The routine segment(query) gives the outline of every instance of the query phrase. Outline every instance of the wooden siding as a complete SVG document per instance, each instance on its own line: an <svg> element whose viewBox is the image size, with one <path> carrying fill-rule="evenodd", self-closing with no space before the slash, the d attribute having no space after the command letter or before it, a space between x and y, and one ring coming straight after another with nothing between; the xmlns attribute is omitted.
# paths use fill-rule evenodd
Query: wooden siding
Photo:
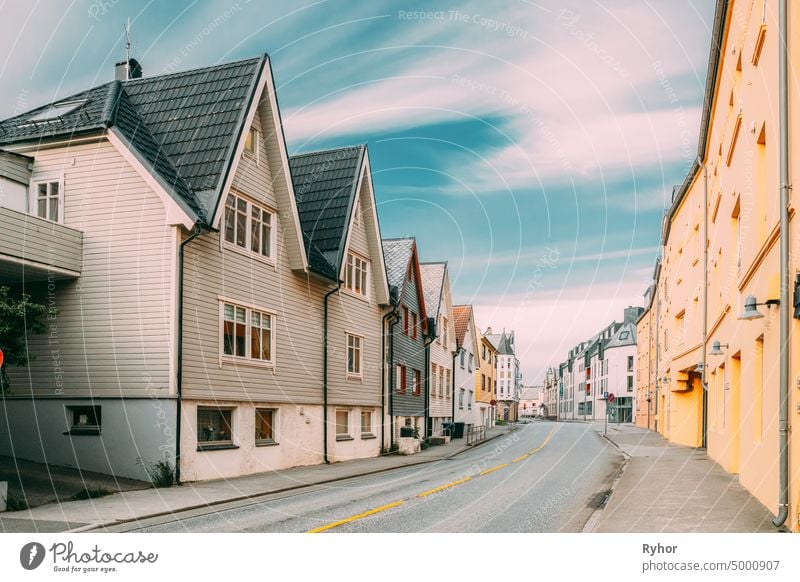
<svg viewBox="0 0 800 582"><path fill-rule="evenodd" d="M204 233L185 247L183 377L183 394L186 399L249 401L283 403L320 403L322 399L323 322L322 313L322 298L333 286L292 271L287 250L285 217L289 214L274 193L270 150L266 145L273 140L266 131L259 164L246 157L241 160L233 182L238 191L254 201L278 211L276 261L274 265L246 253L220 244L221 233ZM222 362L220 347L220 297L275 313L275 367L271 368L249 363ZM255 124L261 125L257 114Z"/></svg>
<svg viewBox="0 0 800 582"><path fill-rule="evenodd" d="M0 207L0 264L5 257L36 263L46 268L50 266L59 269L80 272L82 265L83 236L80 231L61 224L5 208Z"/></svg>
<svg viewBox="0 0 800 582"><path fill-rule="evenodd" d="M395 325L392 333L394 339L393 352L394 360L392 364L390 373L392 380L392 415L397 416L423 416L425 409L425 392L427 384L425 366L425 351L423 335L420 331L416 340L412 339L411 335L406 336L403 332L402 307L400 321ZM412 269L412 278L405 283L401 300L401 304L409 308L410 313L416 313L420 319L419 309L418 290L420 283L417 279L416 271ZM398 381L396 367L398 363L408 367L407 382L407 391L403 393L397 391ZM421 375L422 388L419 395L413 395L413 369L419 370Z"/></svg>
<svg viewBox="0 0 800 582"><path fill-rule="evenodd" d="M4 177L26 186L30 184L31 172L29 168L30 161L28 158L12 154L8 152L0 152L0 177Z"/></svg>
<svg viewBox="0 0 800 582"><path fill-rule="evenodd" d="M443 336L443 330L437 325L438 338L430 346L430 365L436 364L442 369L449 370L451 375L450 382L446 382L444 387L445 397L435 396L436 391L431 385L430 410L430 417L438 417L451 418L453 411L453 393L453 363L452 352L456 350L455 329L450 290L449 279L445 269L444 283L440 301L437 311L439 315L439 323L443 315L447 320L447 335L448 343L444 344L441 340Z"/></svg>
<svg viewBox="0 0 800 582"><path fill-rule="evenodd" d="M381 330L383 310L379 304L377 291L382 282L376 268L383 268L379 261L380 257L374 251L377 237L372 230L368 232L365 220L361 220L358 225L351 224L349 250L370 259L370 277L368 302L344 291L330 297L329 304L329 400L330 404L381 406ZM346 372L347 357L346 332L363 336L362 378L358 379L352 378L348 380ZM368 208L367 204L371 204L369 188L363 182L359 195L362 208Z"/></svg>
<svg viewBox="0 0 800 582"><path fill-rule="evenodd" d="M76 280L45 283L26 289L57 312L47 319L48 333L29 338L29 350L36 358L27 369L11 369L12 389L15 393L54 396L161 396L170 391L170 345L176 241L174 228L167 226L162 202L123 157L106 141L95 143L41 151L35 155L33 179L64 175L65 225L83 232L83 253L82 276Z"/></svg>

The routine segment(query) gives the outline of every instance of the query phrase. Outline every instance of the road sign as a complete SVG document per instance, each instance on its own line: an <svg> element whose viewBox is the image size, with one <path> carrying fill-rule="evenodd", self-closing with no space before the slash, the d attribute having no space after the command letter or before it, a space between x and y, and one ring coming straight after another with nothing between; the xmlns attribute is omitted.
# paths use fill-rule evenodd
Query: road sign
<svg viewBox="0 0 800 582"><path fill-rule="evenodd" d="M612 403L614 402L616 397L615 396L613 393L609 393L607 397L608 403Z"/></svg>
<svg viewBox="0 0 800 582"><path fill-rule="evenodd" d="M0 349L0 367L2 366L4 357L2 349Z"/></svg>

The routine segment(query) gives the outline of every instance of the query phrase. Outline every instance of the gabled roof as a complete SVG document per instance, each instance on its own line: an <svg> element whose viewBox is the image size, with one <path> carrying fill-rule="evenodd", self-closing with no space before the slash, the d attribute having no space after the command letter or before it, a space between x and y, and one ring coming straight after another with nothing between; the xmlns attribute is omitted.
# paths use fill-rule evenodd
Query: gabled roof
<svg viewBox="0 0 800 582"><path fill-rule="evenodd" d="M455 332L457 345L458 348L463 347L464 339L473 315L473 310L472 305L457 305L453 307Z"/></svg>
<svg viewBox="0 0 800 582"><path fill-rule="evenodd" d="M388 281L390 286L402 291L409 265L414 249L415 239L411 238L402 238L398 239L383 239L382 244Z"/></svg>
<svg viewBox="0 0 800 582"><path fill-rule="evenodd" d="M608 340L605 345L605 349L634 345L636 344L636 323L627 322L622 324L616 332L614 336Z"/></svg>
<svg viewBox="0 0 800 582"><path fill-rule="evenodd" d="M296 200L310 267L320 274L337 276L341 269L348 229L353 207L357 199L358 189L366 146L358 145L348 147L293 156L289 160Z"/></svg>
<svg viewBox="0 0 800 582"><path fill-rule="evenodd" d="M0 145L34 143L55 139L72 139L116 128L127 147L144 159L157 180L182 208L201 220L210 223L233 160L233 154L242 135L243 124L268 61L264 56L204 68L152 77L110 82L0 122Z"/></svg>
<svg viewBox="0 0 800 582"><path fill-rule="evenodd" d="M490 334L486 336L495 348L498 354L503 355L514 355L513 342L513 332L508 333L504 331L500 334Z"/></svg>
<svg viewBox="0 0 800 582"><path fill-rule="evenodd" d="M429 316L438 318L443 291L447 266L447 262L441 262L437 263L420 263L420 269L422 280L422 285Z"/></svg>

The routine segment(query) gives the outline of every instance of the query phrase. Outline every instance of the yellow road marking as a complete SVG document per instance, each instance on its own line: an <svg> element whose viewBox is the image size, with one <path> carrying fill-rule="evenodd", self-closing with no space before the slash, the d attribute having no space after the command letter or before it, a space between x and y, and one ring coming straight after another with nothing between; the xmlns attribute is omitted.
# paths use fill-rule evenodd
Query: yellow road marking
<svg viewBox="0 0 800 582"><path fill-rule="evenodd" d="M402 500L384 505L357 515L353 516L316 528L310 530L306 533L320 533L340 526L390 509L396 507L405 503L405 500Z"/></svg>
<svg viewBox="0 0 800 582"><path fill-rule="evenodd" d="M529 456L529 453L526 453L512 460L512 463L515 463L521 461L525 459Z"/></svg>
<svg viewBox="0 0 800 582"><path fill-rule="evenodd" d="M509 465L508 463L504 463L495 467L485 470L479 473L479 476L483 476L499 470L508 466Z"/></svg>
<svg viewBox="0 0 800 582"><path fill-rule="evenodd" d="M529 454L532 455L536 453L542 449L549 441L550 440L555 429L551 429L551 430L548 434L544 440L539 446L532 450L531 450Z"/></svg>
<svg viewBox="0 0 800 582"><path fill-rule="evenodd" d="M473 478L468 476L468 477L455 481L446 484L427 491L421 493L417 495L418 498L422 498L444 490L458 485L471 480Z"/></svg>

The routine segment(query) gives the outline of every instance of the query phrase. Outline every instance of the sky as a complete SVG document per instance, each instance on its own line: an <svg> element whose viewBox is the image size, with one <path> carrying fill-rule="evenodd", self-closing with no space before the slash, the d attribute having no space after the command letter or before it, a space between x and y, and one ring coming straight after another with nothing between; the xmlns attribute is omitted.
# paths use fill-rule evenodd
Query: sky
<svg viewBox="0 0 800 582"><path fill-rule="evenodd" d="M621 317L624 306L641 305L658 253L661 220L675 184L681 183L696 153L714 7L714 0L609 0L412 2L400 1L355 2L344 0L239 2L136 2L123 0L0 2L0 119L113 79L113 63L124 58L124 24L130 17L133 40L132 54L142 63L145 76L205 66L269 53L290 154L359 143L368 145L383 237L415 236L422 261L448 261L455 303L473 303L479 328L514 331L525 384L539 382L546 367L563 361L569 348Z"/></svg>

